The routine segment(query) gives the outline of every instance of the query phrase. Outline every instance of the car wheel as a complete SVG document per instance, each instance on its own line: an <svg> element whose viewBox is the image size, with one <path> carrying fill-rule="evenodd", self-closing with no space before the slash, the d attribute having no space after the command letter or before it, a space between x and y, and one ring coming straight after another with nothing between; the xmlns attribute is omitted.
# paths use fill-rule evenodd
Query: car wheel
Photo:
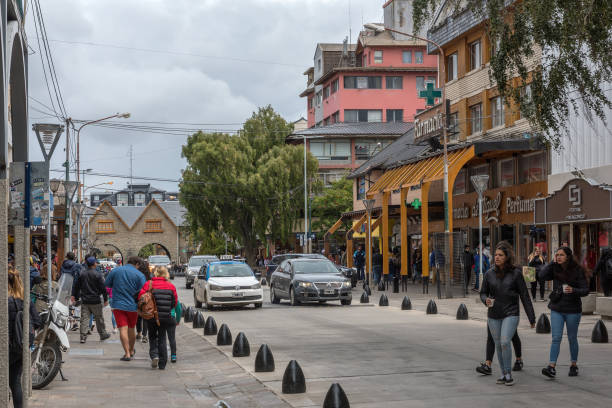
<svg viewBox="0 0 612 408"><path fill-rule="evenodd" d="M254 305L255 309L261 308L262 307L262 303L255 303Z"/></svg>
<svg viewBox="0 0 612 408"><path fill-rule="evenodd" d="M208 300L208 295L205 291L204 300L204 306L203 304L204 309L211 311L214 309L214 306L209 303Z"/></svg>
<svg viewBox="0 0 612 408"><path fill-rule="evenodd" d="M342 299L341 302L342 305L351 305L352 299L352 298L348 299Z"/></svg>
<svg viewBox="0 0 612 408"><path fill-rule="evenodd" d="M300 304L296 297L295 292L293 287L291 287L290 290L290 302L291 306L296 306Z"/></svg>
<svg viewBox="0 0 612 408"><path fill-rule="evenodd" d="M321 304L324 304L328 301L324 300L319 300L320 305Z"/></svg>
<svg viewBox="0 0 612 408"><path fill-rule="evenodd" d="M202 308L202 302L198 301L196 294L195 288L193 293L195 306L197 308Z"/></svg>
<svg viewBox="0 0 612 408"><path fill-rule="evenodd" d="M280 298L277 297L275 292L275 288L272 286L270 289L270 302L273 304L279 304L280 302Z"/></svg>

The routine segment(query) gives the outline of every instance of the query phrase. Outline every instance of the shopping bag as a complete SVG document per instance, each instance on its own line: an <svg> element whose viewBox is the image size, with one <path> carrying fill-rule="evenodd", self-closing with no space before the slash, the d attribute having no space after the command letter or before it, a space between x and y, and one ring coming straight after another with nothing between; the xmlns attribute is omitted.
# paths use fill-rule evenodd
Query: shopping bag
<svg viewBox="0 0 612 408"><path fill-rule="evenodd" d="M535 267L523 266L522 270L523 276L525 280L526 283L530 283L536 281L536 269Z"/></svg>

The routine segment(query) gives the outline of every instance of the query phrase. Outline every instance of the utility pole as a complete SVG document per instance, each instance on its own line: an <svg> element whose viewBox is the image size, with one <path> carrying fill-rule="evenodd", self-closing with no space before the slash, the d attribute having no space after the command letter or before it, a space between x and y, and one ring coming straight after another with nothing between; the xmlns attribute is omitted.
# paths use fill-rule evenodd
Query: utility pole
<svg viewBox="0 0 612 408"><path fill-rule="evenodd" d="M62 258L64 258L66 254L72 250L71 243L71 232L70 213L68 210L69 204L69 195L67 189L65 189L65 219L64 234L65 232L64 241L64 254L62 254ZM71 118L67 118L65 127L66 131L66 160L64 164L65 166L65 180L68 182L70 179L70 140L69 129Z"/></svg>
<svg viewBox="0 0 612 408"><path fill-rule="evenodd" d="M130 145L129 153L130 165L130 193L134 193L133 192L133 149L133 145ZM131 197L132 194L130 194Z"/></svg>

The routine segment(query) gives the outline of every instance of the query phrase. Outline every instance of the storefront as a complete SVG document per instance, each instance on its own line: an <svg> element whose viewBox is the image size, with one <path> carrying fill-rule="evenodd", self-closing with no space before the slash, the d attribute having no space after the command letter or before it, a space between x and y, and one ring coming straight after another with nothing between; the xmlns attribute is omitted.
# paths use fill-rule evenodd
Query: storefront
<svg viewBox="0 0 612 408"><path fill-rule="evenodd" d="M602 250L611 246L612 238L612 187L597 185L595 182L583 179L573 179L566 183L562 189L543 199L535 201L535 223L540 226L547 226L550 237L549 244L553 249L563 245L568 245L582 265L591 269L595 266Z"/></svg>

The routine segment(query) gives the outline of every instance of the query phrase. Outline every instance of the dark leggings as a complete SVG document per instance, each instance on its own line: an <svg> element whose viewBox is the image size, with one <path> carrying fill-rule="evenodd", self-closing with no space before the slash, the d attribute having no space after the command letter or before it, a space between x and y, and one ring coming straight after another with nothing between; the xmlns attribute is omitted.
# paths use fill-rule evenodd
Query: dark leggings
<svg viewBox="0 0 612 408"><path fill-rule="evenodd" d="M494 356L495 350L495 344L490 331L490 330L487 324L487 334L486 357L486 361L492 361ZM516 358L522 358L522 352L521 347L522 349L521 341L518 335L518 331L516 331L512 339L512 343L514 348Z"/></svg>
<svg viewBox="0 0 612 408"><path fill-rule="evenodd" d="M535 280L537 281L531 282L531 291L532 297L535 301L536 298L537 288L538 283L540 286L540 298L544 300L545 288L545 281L541 281Z"/></svg>
<svg viewBox="0 0 612 408"><path fill-rule="evenodd" d="M136 330L137 328L137 333L142 333L143 336L147 336L148 334L148 326L146 322L139 316L137 321Z"/></svg>
<svg viewBox="0 0 612 408"><path fill-rule="evenodd" d="M23 395L21 382L22 370L22 361L23 360L19 359L10 363L9 368L9 386L11 391L13 402L13 408L21 408L23 405Z"/></svg>
<svg viewBox="0 0 612 408"><path fill-rule="evenodd" d="M166 328L168 340L170 346L171 354L172 355L176 356L176 340L175 336L176 324L168 324L167 328Z"/></svg>

